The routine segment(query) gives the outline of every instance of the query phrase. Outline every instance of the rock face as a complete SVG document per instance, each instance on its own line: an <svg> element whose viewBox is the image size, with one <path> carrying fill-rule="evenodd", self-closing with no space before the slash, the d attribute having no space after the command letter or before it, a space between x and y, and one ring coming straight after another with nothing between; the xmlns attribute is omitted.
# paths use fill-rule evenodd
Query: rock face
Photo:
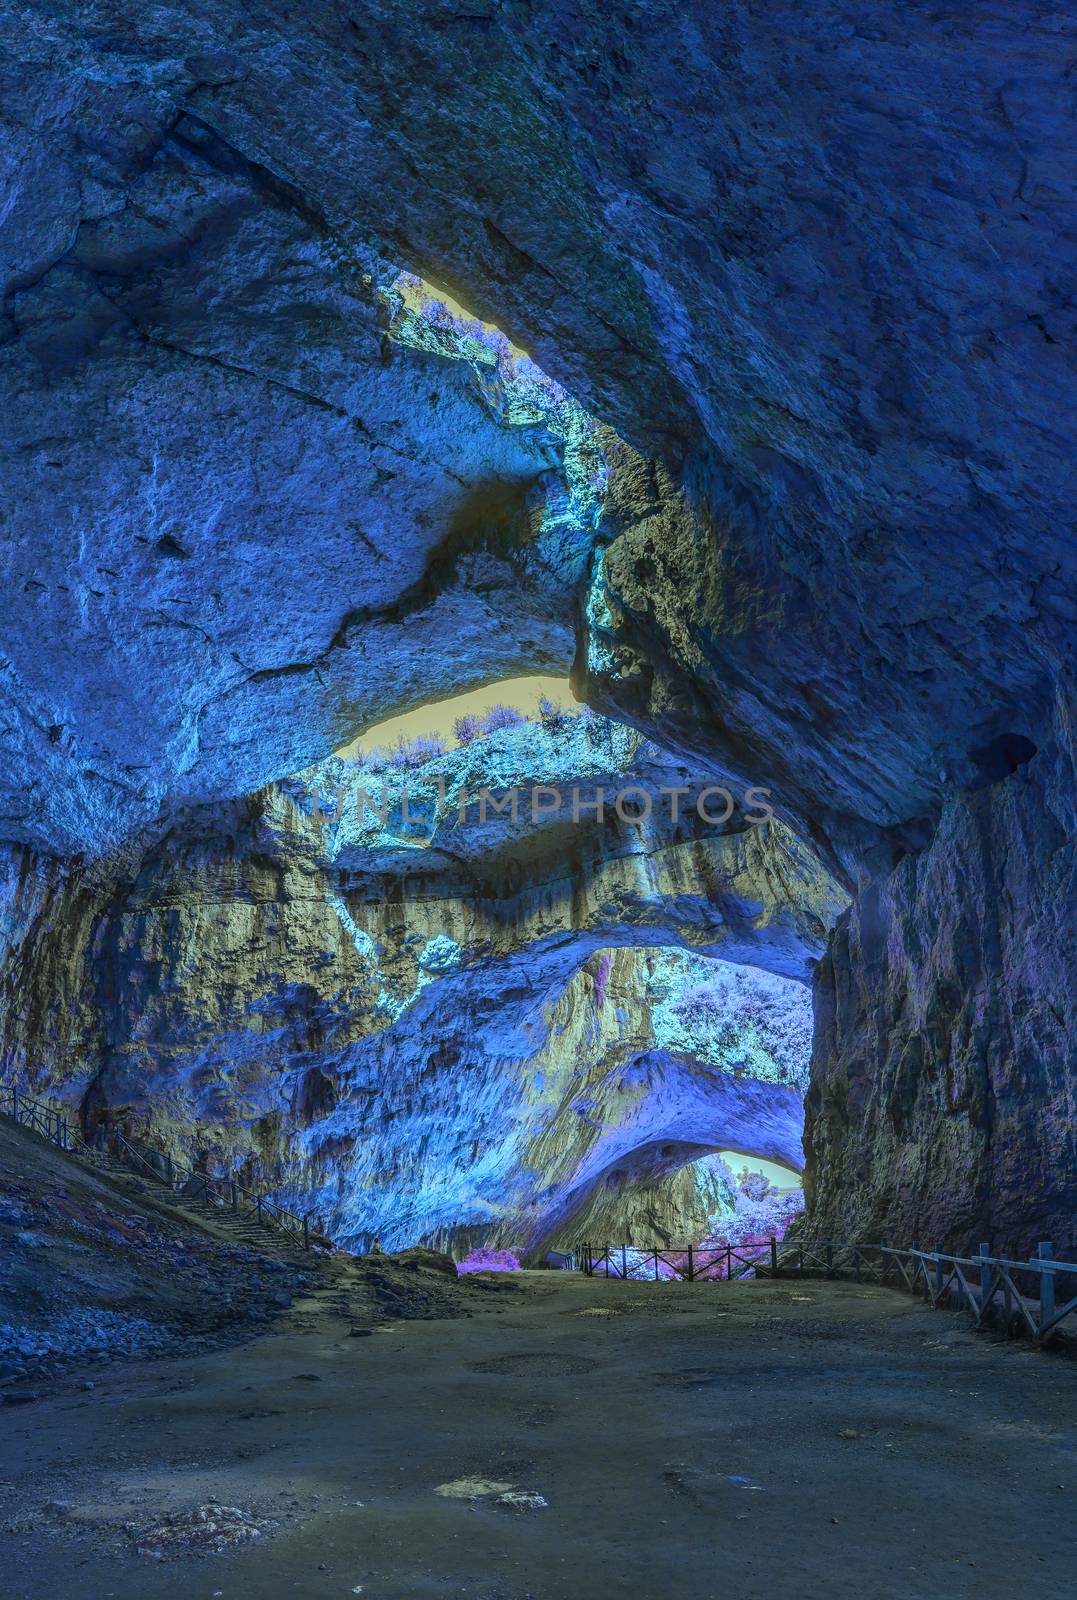
<svg viewBox="0 0 1077 1600"><path fill-rule="evenodd" d="M688 803L674 823L660 786L689 776L631 731L588 718L562 717L555 727L512 727L414 771L334 761L229 808L195 811L118 870L42 874L27 857L9 870L7 983L0 1019L4 1070L77 1106L87 1123L138 1128L171 1154L269 1185L291 1204L314 1205L332 1236L357 1245L492 1242L534 1250L570 1218L612 1168L651 1170L659 1147L739 1148L798 1167L807 1063L805 978L845 897L777 823L750 826L744 810L712 827ZM602 778L611 795L630 785L653 812L638 825L595 812ZM667 1231L676 1231L678 1200L700 1207L688 1184L665 1195ZM753 975L723 963L747 959L764 969ZM543 808L535 820L528 798L542 789ZM506 796L524 795L513 820Z"/></svg>
<svg viewBox="0 0 1077 1600"><path fill-rule="evenodd" d="M68 852L101 853L156 816L160 803L236 796L326 754L367 723L379 705L401 706L536 664L565 670L573 652L571 565L556 579L544 568L531 521L567 494L559 468L565 447L541 415L507 416L512 393L477 366L389 342L389 309L355 260L346 275L309 218L244 188L243 173L215 174L206 152L174 129L122 215L81 226L72 253L33 288L11 296L19 317L32 299L35 319L5 351L4 377L21 394L53 374L5 438L12 473L27 495L6 540L4 575L12 596L6 687L12 714L5 725L7 835ZM306 285L298 302L247 312L274 252L287 254ZM176 273L142 279L137 267L161 256L175 268L181 254L187 267ZM522 556L512 567L484 546L512 538ZM57 531L44 547L32 531L41 516ZM521 583L526 555L546 582ZM263 396L245 426L246 389ZM65 651L63 675L41 637ZM202 242L189 249L175 236L187 229ZM62 456L72 478L49 464Z"/></svg>
<svg viewBox="0 0 1077 1600"><path fill-rule="evenodd" d="M1074 994L1077 886L1072 732L1067 723L1056 742L1007 779L948 806L932 846L864 893L840 921L816 976L816 1040L807 1116L808 1185L815 1227L835 1238L940 1240L963 1254L985 1240L997 1249L1033 1251L1041 1238L1054 1241L1057 1253L1072 1259L1077 1211L1077 1015Z"/></svg>
<svg viewBox="0 0 1077 1600"><path fill-rule="evenodd" d="M374 1234L392 1241L415 1236L464 1252L476 1245L510 1246L525 1254L574 1239L596 1196L605 1197L601 1220L626 1240L649 1224L668 1237L683 1236L704 1211L693 1185L662 1184L662 1179L709 1150L732 1148L797 1167L800 1163L806 1060L780 1048L786 1030L778 1026L748 1064L718 1043L723 1022L741 1042L762 994L781 1018L804 1018L808 998L789 982L743 973L744 992L709 1016L700 1053L674 1013L677 997L692 989L693 970L678 952L601 952L566 985L528 985L521 970L511 988L499 974L479 973L466 991L429 987L408 1019L350 1048L339 1062L340 1102L304 1139L306 1182L313 1188L336 1236L362 1246Z"/></svg>
<svg viewBox="0 0 1077 1600"><path fill-rule="evenodd" d="M351 1011L419 988L419 952L438 936L508 952L518 926L546 911L504 903L483 923L490 882L511 855L460 867L446 899L479 901L474 922L448 933L355 862L218 846L244 837L263 801L243 799L320 759L365 727L429 696L572 661L580 695L715 778L765 785L795 841L859 896L820 980L814 1201L819 1220L1009 1230L1016 1238L1065 1194L1061 1066L1032 1071L1056 1008L1072 1041L1073 943L1058 934L1059 856L1071 821L1048 774L1074 706L1072 19L1026 0L975 6L829 0L810 9L678 0L433 0L421 7L72 0L12 17L4 151L13 178L0 225L5 608L0 654L0 826L4 837L75 868L11 861L9 913L15 953L4 978L16 1060L70 1080L156 1059L192 1012L207 1083L233 1030L254 960L281 961L264 1027L287 1040L308 1017L354 1041ZM584 859L544 829L551 859L571 858L557 878L543 955L581 933L576 964L627 926L747 958L781 947L785 968L814 950L783 882L713 905L713 860L685 839L672 892L648 852L602 846ZM325 926L308 948L344 951L340 989L309 968L292 893L303 878ZM452 292L516 344L465 317L429 316L415 274ZM220 913L195 915L177 873L183 853ZM391 983L361 954L351 928L386 947ZM257 1050L248 1059L245 1093L273 1080ZM341 872L339 911L325 900L323 872Z"/></svg>

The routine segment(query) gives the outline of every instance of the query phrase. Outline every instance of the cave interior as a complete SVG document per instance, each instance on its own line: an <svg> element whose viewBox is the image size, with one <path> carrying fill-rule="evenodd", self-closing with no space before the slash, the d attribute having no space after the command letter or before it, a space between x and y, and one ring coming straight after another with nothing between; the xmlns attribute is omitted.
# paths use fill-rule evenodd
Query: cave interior
<svg viewBox="0 0 1077 1600"><path fill-rule="evenodd" d="M464 1268L573 1266L584 1241L636 1248L866 1240L1018 1255L1077 1249L1077 787L1075 777L1074 299L1072 21L1037 4L784 8L496 0L311 7L75 1L18 10L5 118L0 704L0 1094L38 1100L93 1149L121 1140L302 1217L328 1257L435 1252Z"/></svg>

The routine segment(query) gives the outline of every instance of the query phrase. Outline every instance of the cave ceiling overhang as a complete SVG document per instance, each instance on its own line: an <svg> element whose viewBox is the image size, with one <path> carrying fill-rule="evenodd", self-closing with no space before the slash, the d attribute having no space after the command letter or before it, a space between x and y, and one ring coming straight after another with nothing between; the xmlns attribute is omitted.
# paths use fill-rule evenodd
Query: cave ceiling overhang
<svg viewBox="0 0 1077 1600"><path fill-rule="evenodd" d="M1071 302L1055 285L1073 258L1066 142L1074 130L1054 33L1021 11L1018 49L985 13L938 44L933 14L902 11L900 52L846 0L826 30L808 13L769 30L751 8L665 9L657 51L635 4L562 15L515 6L368 7L359 23L334 3L307 13L214 0L197 10L100 0L16 18L6 98L14 179L3 223L6 468L3 772L4 833L62 852L99 851L181 799L232 796L303 766L376 717L435 691L576 660L576 684L588 699L781 794L784 815L848 877L925 842L949 787L982 783L1016 741L1039 745L1059 687L1073 682L1072 453L1058 423L1072 409ZM609 544L598 588L522 582L509 550L558 469L548 438L497 426L466 367L388 339L380 291L403 266L497 324L619 438L603 510ZM477 518L497 525L435 594L429 562Z"/></svg>

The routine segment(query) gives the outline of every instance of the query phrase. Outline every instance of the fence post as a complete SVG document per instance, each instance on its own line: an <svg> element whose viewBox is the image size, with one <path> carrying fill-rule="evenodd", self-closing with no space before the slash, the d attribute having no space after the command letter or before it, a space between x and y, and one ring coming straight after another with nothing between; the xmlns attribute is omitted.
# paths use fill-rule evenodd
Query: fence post
<svg viewBox="0 0 1077 1600"><path fill-rule="evenodd" d="M235 1212L238 1208L238 1198L236 1181L233 1178L230 1182L230 1197L231 1209Z"/></svg>
<svg viewBox="0 0 1077 1600"><path fill-rule="evenodd" d="M18 1118L18 1093L17 1086L13 1082L11 1091L12 1101L12 1115L13 1119L17 1124Z"/></svg>
<svg viewBox="0 0 1077 1600"><path fill-rule="evenodd" d="M853 1245L853 1265L855 1281L861 1282L860 1265L860 1253L858 1245Z"/></svg>
<svg viewBox="0 0 1077 1600"><path fill-rule="evenodd" d="M687 1248L687 1273L688 1281L692 1282L694 1277L693 1264L693 1247L689 1244Z"/></svg>
<svg viewBox="0 0 1077 1600"><path fill-rule="evenodd" d="M623 1281L627 1279L627 1255L626 1246L622 1244L621 1251L621 1276Z"/></svg>
<svg viewBox="0 0 1077 1600"><path fill-rule="evenodd" d="M937 1309L940 1302L943 1289L943 1267L939 1245L937 1241L933 1247L935 1256L935 1270L934 1274L935 1284L935 1294L933 1303Z"/></svg>
<svg viewBox="0 0 1077 1600"><path fill-rule="evenodd" d="M260 1192L256 1197L256 1211L258 1224L262 1225L262 1198Z"/></svg>
<svg viewBox="0 0 1077 1600"><path fill-rule="evenodd" d="M304 1214L303 1221L303 1230L304 1250L310 1250L309 1229L309 1218Z"/></svg>
<svg viewBox="0 0 1077 1600"><path fill-rule="evenodd" d="M63 1148L65 1151L69 1149L69 1124L66 1114L63 1119L62 1131L63 1143Z"/></svg>
<svg viewBox="0 0 1077 1600"><path fill-rule="evenodd" d="M804 1255L803 1246L800 1246L798 1250L799 1264L799 1273L802 1278L804 1274Z"/></svg>
<svg viewBox="0 0 1077 1600"><path fill-rule="evenodd" d="M1040 1332L1053 1318L1056 1310L1055 1291L1055 1274L1053 1269L1045 1269L1040 1272ZM1053 1245L1049 1240L1038 1243L1037 1253L1039 1260L1048 1261L1053 1257Z"/></svg>
<svg viewBox="0 0 1077 1600"><path fill-rule="evenodd" d="M731 1278L732 1258L732 1250L731 1243L727 1242L726 1249L726 1278L728 1282Z"/></svg>
<svg viewBox="0 0 1077 1600"><path fill-rule="evenodd" d="M827 1243L826 1248L826 1273L828 1278L833 1278L833 1247L832 1243Z"/></svg>
<svg viewBox="0 0 1077 1600"><path fill-rule="evenodd" d="M654 1280L659 1281L659 1254L657 1246L654 1252Z"/></svg>
<svg viewBox="0 0 1077 1600"><path fill-rule="evenodd" d="M980 1285L981 1293L980 1306L981 1314L986 1310L991 1290L991 1267L986 1263L981 1265L980 1274ZM990 1247L988 1243L981 1243L979 1247L979 1255L984 1258L988 1257L990 1253Z"/></svg>
<svg viewBox="0 0 1077 1600"><path fill-rule="evenodd" d="M770 1247L772 1275L776 1278L779 1272L777 1240L775 1236L770 1236Z"/></svg>

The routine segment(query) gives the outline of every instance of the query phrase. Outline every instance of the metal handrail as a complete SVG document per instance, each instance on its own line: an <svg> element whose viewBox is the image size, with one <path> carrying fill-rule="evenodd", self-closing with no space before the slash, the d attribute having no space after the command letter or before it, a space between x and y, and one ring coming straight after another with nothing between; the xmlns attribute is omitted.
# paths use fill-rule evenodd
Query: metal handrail
<svg viewBox="0 0 1077 1600"><path fill-rule="evenodd" d="M283 1232L309 1250L311 1229L309 1216L292 1213L262 1194L245 1188L233 1179L217 1177L177 1163L169 1154L138 1147L117 1130L108 1132L100 1126L96 1145L90 1141L69 1120L66 1112L44 1100L26 1095L14 1084L0 1085L0 1112L11 1115L16 1123L34 1128L62 1149L91 1157L108 1153L109 1148L125 1156L155 1180L173 1191L193 1181L208 1194L220 1196L219 1203L238 1214L252 1215L265 1230ZM155 1154L166 1166L164 1172L148 1157ZM3 1109L4 1097L11 1101L10 1114Z"/></svg>

